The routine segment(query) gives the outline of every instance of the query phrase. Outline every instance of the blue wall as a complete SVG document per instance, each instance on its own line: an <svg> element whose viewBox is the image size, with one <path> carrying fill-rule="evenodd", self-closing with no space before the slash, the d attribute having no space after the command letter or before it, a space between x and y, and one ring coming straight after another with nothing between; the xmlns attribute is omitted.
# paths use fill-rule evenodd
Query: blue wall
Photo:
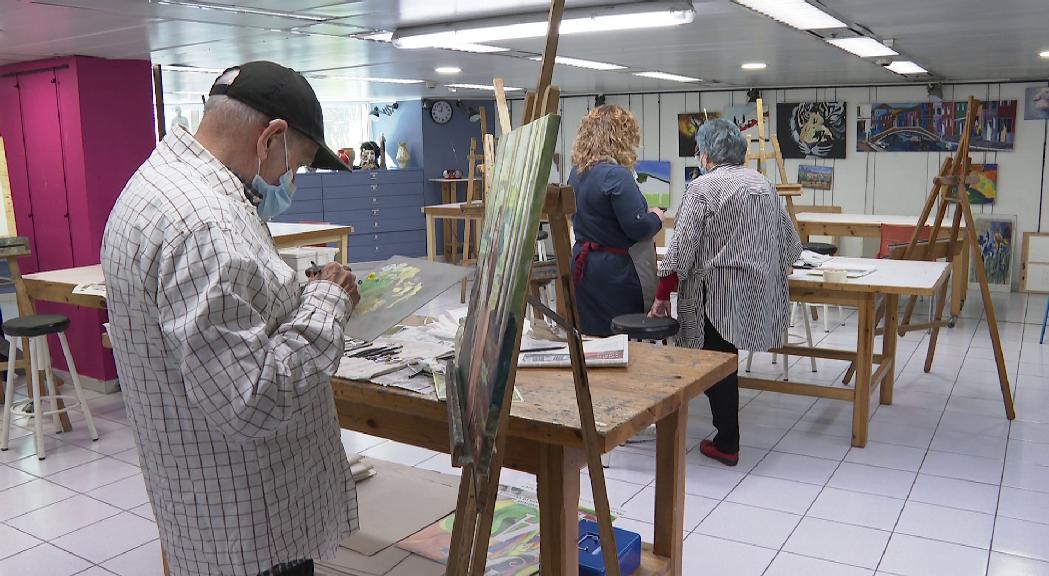
<svg viewBox="0 0 1049 576"><path fill-rule="evenodd" d="M496 119L493 102L484 100L461 100L461 107L457 105L458 100L449 100L454 110L452 118L447 124L439 125L430 118L428 109L423 111L422 124L422 132L425 154L425 162L423 166L426 179L440 178L445 169L461 169L464 175L468 174L468 157L471 136L477 139L477 153L483 152L479 123L471 123L468 118L467 110L471 107L485 107L489 133L496 133ZM428 204L441 203L440 184L428 183L425 199ZM465 199L465 184L460 184L461 194Z"/></svg>
<svg viewBox="0 0 1049 576"><path fill-rule="evenodd" d="M398 102L399 106L392 116L381 115L377 118L372 117L372 132L374 140L378 143L381 135L385 135L387 144L388 168L419 168L423 167L424 151L422 129L423 118L422 101L414 101ZM406 143L410 154L409 166L404 167L398 166L395 160L399 144ZM360 163L359 146L357 147L358 157L355 162Z"/></svg>

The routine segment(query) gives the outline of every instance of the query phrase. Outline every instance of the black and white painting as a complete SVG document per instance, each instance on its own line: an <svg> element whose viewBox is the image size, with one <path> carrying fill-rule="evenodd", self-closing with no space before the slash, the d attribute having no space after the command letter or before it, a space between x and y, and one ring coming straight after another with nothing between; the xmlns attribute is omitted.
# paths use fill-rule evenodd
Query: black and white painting
<svg viewBox="0 0 1049 576"><path fill-rule="evenodd" d="M846 158L846 102L809 102L807 103L781 103L777 105L777 134L783 157L798 159L809 157L819 158L842 159Z"/></svg>

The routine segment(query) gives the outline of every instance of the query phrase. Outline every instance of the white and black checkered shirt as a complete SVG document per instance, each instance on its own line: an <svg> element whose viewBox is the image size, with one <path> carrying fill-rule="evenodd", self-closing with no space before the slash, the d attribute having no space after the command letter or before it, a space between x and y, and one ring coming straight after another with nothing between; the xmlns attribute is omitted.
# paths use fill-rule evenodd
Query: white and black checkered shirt
<svg viewBox="0 0 1049 576"><path fill-rule="evenodd" d="M674 235L659 269L660 278L676 272L679 277L678 316L681 326L677 341L681 347L698 348L703 346L705 317L723 338L741 350L762 351L783 345L789 321L788 271L803 250L800 239L782 200L762 173L746 167L725 165L719 167L690 182L678 214Z"/></svg>
<svg viewBox="0 0 1049 576"><path fill-rule="evenodd" d="M173 575L255 575L278 564L299 559L330 557L344 537L358 526L356 492L342 444L329 380L344 350L343 328L353 306L339 285L314 281L301 294L294 273L278 256L267 228L245 197L243 184L183 129L176 127L137 171L120 196L108 220L101 255L108 296L111 338L128 417L137 437L143 472L164 548Z"/></svg>

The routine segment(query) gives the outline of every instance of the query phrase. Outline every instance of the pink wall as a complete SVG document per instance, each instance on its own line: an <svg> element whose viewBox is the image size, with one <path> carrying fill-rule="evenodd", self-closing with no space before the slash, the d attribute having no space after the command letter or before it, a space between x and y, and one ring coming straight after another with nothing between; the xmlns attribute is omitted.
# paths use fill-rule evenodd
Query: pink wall
<svg viewBox="0 0 1049 576"><path fill-rule="evenodd" d="M0 74L50 68L55 71L0 78L0 133L5 137L19 235L29 236L34 257L22 260L23 272L98 264L101 239L110 210L128 178L154 148L151 64L147 61L109 60L76 56L15 64L0 68ZM101 325L105 320L105 312L65 305L41 303L37 310L68 315L73 320L67 333L79 372L101 380L115 379L116 373L111 353L101 347ZM53 79L58 103L23 97L12 87L16 81L24 83L22 92L50 95L48 85ZM59 348L52 342L52 356L56 368L66 368ZM36 151L27 157L26 148Z"/></svg>

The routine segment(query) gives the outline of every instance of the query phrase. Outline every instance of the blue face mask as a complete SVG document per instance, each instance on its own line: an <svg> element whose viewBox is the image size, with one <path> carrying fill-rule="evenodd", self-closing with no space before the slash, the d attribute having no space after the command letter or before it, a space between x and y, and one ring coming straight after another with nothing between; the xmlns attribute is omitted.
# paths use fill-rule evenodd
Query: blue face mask
<svg viewBox="0 0 1049 576"><path fill-rule="evenodd" d="M697 155L696 158L699 163L698 170L700 175L706 175L709 171L701 159L702 155Z"/></svg>
<svg viewBox="0 0 1049 576"><path fill-rule="evenodd" d="M290 167L287 145L286 133L284 143L287 171L281 175L277 185L270 184L261 177L261 158L259 162L259 172L252 181L252 187L262 198L260 203L257 207L258 214L265 220L269 220L285 211L290 207L295 191L295 185L293 181L294 174Z"/></svg>

